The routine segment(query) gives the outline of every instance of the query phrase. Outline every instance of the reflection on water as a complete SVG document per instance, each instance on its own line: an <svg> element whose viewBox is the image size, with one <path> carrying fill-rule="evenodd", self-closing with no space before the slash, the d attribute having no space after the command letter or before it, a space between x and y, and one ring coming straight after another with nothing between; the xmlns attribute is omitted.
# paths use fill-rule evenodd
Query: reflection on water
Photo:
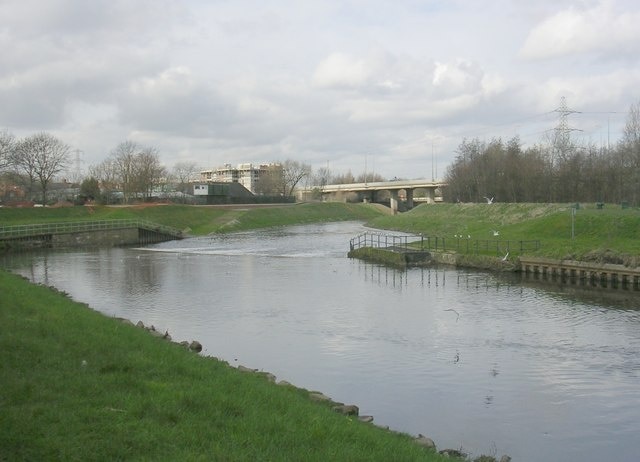
<svg viewBox="0 0 640 462"><path fill-rule="evenodd" d="M185 240L138 249L108 249L14 255L5 258L2 264L37 282L53 285L109 315L144 321L168 330L176 340L200 340L207 353L231 362L273 372L277 377L310 389L321 390L338 401L357 404L363 414L374 415L376 423L414 434L428 434L442 447L462 447L476 455L493 452L507 453L519 461L556 460L634 460L640 428L640 314L631 301L601 301L601 292L581 291L581 287L540 286L538 281L519 281L507 276L439 267L398 270L345 258L350 238L364 230L357 222L296 227Z"/></svg>

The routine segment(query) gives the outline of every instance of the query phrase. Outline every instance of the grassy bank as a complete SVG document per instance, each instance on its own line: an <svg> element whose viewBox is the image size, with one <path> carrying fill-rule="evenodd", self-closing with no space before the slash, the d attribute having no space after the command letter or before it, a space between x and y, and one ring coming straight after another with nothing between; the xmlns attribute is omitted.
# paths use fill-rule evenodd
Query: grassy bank
<svg viewBox="0 0 640 462"><path fill-rule="evenodd" d="M393 216L385 213L383 207L373 204L336 203L311 203L263 207L206 207L175 205L116 207L105 206L60 208L0 209L0 224L6 225L53 222L141 218L183 230L193 235L198 235L318 222L349 220L363 220L373 227L417 233L434 237L445 237L452 243L455 235L473 240L531 241L539 239L541 247L538 251L526 251L527 255L624 264L635 266L640 265L640 210L610 205L600 209L592 205L581 205L572 218L571 204L453 204L421 205L408 212ZM518 256L518 250L512 246L511 259Z"/></svg>
<svg viewBox="0 0 640 462"><path fill-rule="evenodd" d="M212 358L202 357L178 345L153 336L141 329L104 316L46 287L33 285L0 269L0 456L0 460L202 460L257 461L297 460L314 461L340 460L385 461L392 460L437 461L450 460L417 446L408 435L393 433L336 413L327 406L312 402L306 391L292 387L275 385L258 374L242 372Z"/></svg>
<svg viewBox="0 0 640 462"><path fill-rule="evenodd" d="M335 203L310 203L262 207L238 206L221 207L205 206L163 205L156 206L138 205L127 207L110 207L106 206L53 208L0 208L0 224L5 225L77 221L123 219L143 219L187 231L193 235L204 235L212 233L238 231L275 226L280 226L329 221L360 220L369 220L385 214L378 205L370 204L350 204L334 202Z"/></svg>
<svg viewBox="0 0 640 462"><path fill-rule="evenodd" d="M540 240L541 249L527 254L541 256L638 265L637 258L640 254L640 211L633 209L623 209L618 206L606 206L602 209L581 205L573 217L573 240L571 205L555 204L450 204L422 205L406 213L387 217L383 216L373 219L370 224L379 228L399 230L433 236L445 237L453 240L455 235L470 236L472 240ZM494 232L498 232L500 236L494 236Z"/></svg>

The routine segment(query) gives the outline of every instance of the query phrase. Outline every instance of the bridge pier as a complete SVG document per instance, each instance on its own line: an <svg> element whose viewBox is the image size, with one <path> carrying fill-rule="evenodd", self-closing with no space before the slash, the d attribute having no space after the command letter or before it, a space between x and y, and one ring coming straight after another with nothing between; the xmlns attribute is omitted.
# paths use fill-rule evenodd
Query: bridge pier
<svg viewBox="0 0 640 462"><path fill-rule="evenodd" d="M427 202L428 204L432 204L435 203L435 189L429 188L427 188L426 191Z"/></svg>
<svg viewBox="0 0 640 462"><path fill-rule="evenodd" d="M412 209L414 206L413 197L414 189L410 188L406 188L405 190L406 196L406 204L408 209Z"/></svg>
<svg viewBox="0 0 640 462"><path fill-rule="evenodd" d="M394 215L398 213L399 196L398 191L399 190L390 190L390 207Z"/></svg>

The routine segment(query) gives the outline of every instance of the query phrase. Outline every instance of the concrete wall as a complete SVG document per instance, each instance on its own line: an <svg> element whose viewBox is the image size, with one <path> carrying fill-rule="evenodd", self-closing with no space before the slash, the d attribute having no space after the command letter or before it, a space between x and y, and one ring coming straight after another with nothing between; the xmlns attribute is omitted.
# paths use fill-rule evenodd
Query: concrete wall
<svg viewBox="0 0 640 462"><path fill-rule="evenodd" d="M120 229L85 232L66 234L58 234L52 235L51 242L53 247L82 247L105 246L109 247L123 245L133 245L139 243L139 233L137 228L130 228L126 229Z"/></svg>

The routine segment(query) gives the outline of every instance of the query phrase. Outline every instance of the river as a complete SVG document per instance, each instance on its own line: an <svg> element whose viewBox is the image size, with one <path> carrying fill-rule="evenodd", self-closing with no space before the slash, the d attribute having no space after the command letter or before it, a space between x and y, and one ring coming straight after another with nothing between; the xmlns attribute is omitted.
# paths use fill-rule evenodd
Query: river
<svg viewBox="0 0 640 462"><path fill-rule="evenodd" d="M169 331L175 341L196 339L204 345L203 354L215 356L230 363L271 372L281 380L324 393L337 401L359 405L361 415L373 415L376 423L415 435L420 433L431 437L440 448L461 448L473 456L510 454L514 461L636 461L640 451L640 316L634 294L629 294L624 303L584 297L558 286L535 286L487 273L443 267L401 271L346 258L349 239L366 229L358 222L309 225L188 239L139 248L117 248L14 254L0 260L1 265L38 283L50 284L108 315L124 317Z"/></svg>

